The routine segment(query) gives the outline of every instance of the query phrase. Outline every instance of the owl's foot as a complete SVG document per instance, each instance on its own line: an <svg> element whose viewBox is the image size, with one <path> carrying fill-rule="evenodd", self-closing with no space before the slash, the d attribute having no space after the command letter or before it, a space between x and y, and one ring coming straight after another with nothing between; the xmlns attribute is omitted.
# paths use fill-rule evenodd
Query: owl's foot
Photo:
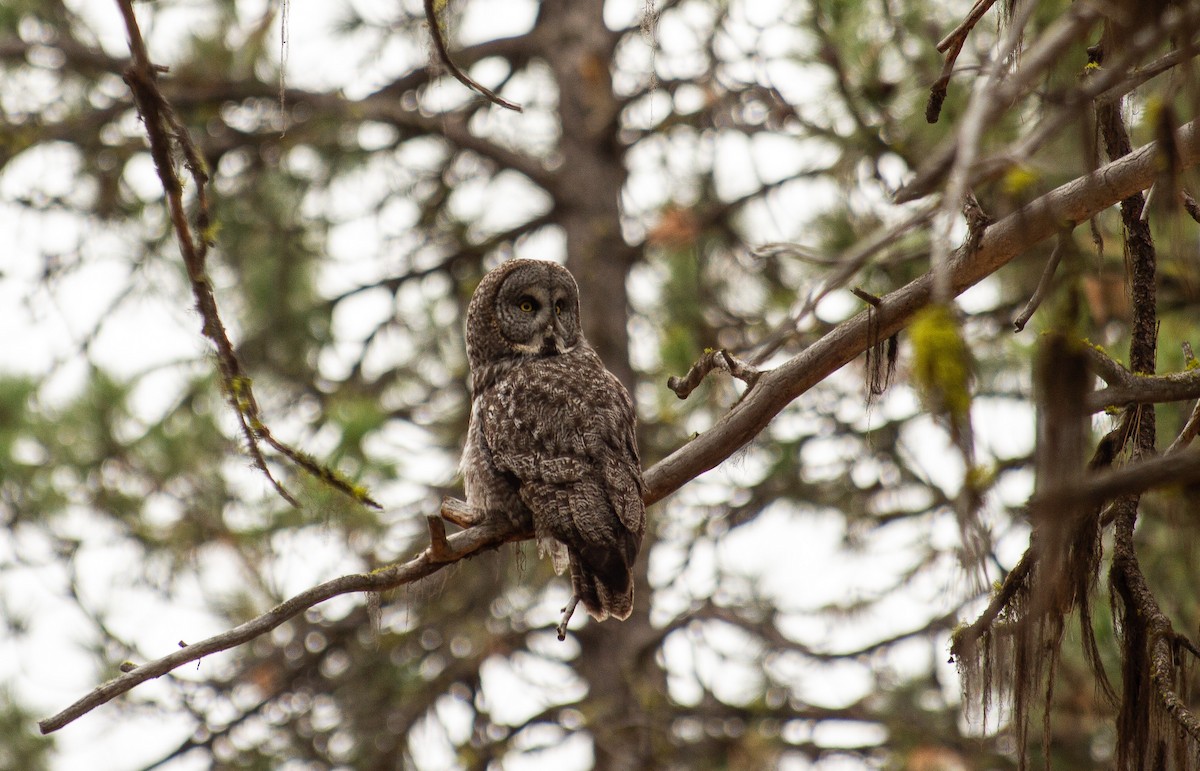
<svg viewBox="0 0 1200 771"><path fill-rule="evenodd" d="M579 597L573 594L568 604L562 610L563 615L560 623L556 629L558 641L564 641L566 636L567 628L568 623L579 601Z"/></svg>
<svg viewBox="0 0 1200 771"><path fill-rule="evenodd" d="M441 503L440 517L465 529L472 527L481 523L482 517L464 501L450 497L444 497Z"/></svg>

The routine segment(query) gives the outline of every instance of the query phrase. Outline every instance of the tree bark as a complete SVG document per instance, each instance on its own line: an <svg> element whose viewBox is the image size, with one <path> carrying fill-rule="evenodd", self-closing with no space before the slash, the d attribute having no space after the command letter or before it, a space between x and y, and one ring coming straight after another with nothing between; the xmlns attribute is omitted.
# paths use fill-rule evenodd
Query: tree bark
<svg viewBox="0 0 1200 771"><path fill-rule="evenodd" d="M557 86L562 133L559 142L561 159L552 184L567 248L567 265L580 285L581 314L585 333L608 367L632 392L636 381L629 359L626 277L637 253L621 236L620 197L628 176L617 134L620 104L612 89L610 65L618 37L603 24L603 0L547 0L541 5L538 32ZM592 623L575 633L582 649L576 668L589 687L586 720L593 739L596 771L630 771L655 768L651 725L653 717L643 699L662 697L666 692L665 676L658 666L647 666L640 649L654 633L649 624L647 557L653 536L648 533L635 569L635 612L626 622Z"/></svg>
<svg viewBox="0 0 1200 771"><path fill-rule="evenodd" d="M613 92L609 67L618 37L604 25L602 0L548 0L541 5L538 32L558 90L561 131L559 149L561 161L551 182L567 244L567 265L581 285L581 313L585 334L613 373L632 391L635 381L628 354L626 275L636 253L621 237L620 198L627 176L622 149L616 137L621 105Z"/></svg>

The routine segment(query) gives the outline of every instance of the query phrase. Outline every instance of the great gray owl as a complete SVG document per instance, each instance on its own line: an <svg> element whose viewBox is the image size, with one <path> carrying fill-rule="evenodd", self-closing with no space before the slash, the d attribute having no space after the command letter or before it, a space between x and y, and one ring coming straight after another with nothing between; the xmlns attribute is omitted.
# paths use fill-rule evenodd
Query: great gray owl
<svg viewBox="0 0 1200 771"><path fill-rule="evenodd" d="M605 367L580 330L578 288L572 275L560 265L539 260L515 259L505 262L482 278L468 307L466 336L473 395L469 429L461 465L468 505L483 519L502 517L534 532L540 544L556 556L555 567L561 572L561 550L566 547L574 596L596 620L629 617L634 589L631 571L646 526L633 403L626 389Z"/></svg>

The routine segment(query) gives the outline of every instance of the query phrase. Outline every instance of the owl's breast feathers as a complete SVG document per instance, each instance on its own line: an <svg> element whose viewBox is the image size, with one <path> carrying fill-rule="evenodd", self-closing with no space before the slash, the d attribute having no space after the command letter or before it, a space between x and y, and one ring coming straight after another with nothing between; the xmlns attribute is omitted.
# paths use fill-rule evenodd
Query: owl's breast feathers
<svg viewBox="0 0 1200 771"><path fill-rule="evenodd" d="M590 347L580 346L567 354L524 359L498 371L475 396L475 415L483 442L496 468L515 485L519 498L532 512L534 529L539 538L551 537L568 547L575 593L594 618L626 618L631 610L633 591L631 571L645 528L642 481L635 434L635 416L631 398Z"/></svg>

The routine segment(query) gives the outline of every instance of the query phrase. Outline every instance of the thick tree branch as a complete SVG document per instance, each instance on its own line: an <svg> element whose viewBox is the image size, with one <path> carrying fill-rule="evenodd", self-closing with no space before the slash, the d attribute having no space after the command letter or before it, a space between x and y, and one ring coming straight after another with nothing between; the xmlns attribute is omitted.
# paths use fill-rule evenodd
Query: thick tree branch
<svg viewBox="0 0 1200 771"><path fill-rule="evenodd" d="M1097 347L1088 346L1084 351L1090 370L1103 380L1109 387L1087 395L1085 406L1092 413L1111 407L1119 407L1131 404L1160 403L1200 397L1200 369L1193 368L1180 372L1155 376L1134 374Z"/></svg>
<svg viewBox="0 0 1200 771"><path fill-rule="evenodd" d="M1044 507L1050 512L1065 505L1100 504L1124 495L1140 494L1158 487L1169 486L1185 487L1200 483L1200 449L1182 449L1170 454L1152 458L1086 477L1078 483L1050 488L1033 496L1028 503L1032 507Z"/></svg>
<svg viewBox="0 0 1200 771"><path fill-rule="evenodd" d="M874 340L890 336L906 326L916 312L930 303L934 278L930 273L883 297L872 320L865 310L843 323L795 357L772 370L764 371L753 389L712 428L646 471L647 503L660 500L700 474L718 465L755 437L789 403L866 350ZM1151 184L1158 172L1159 155L1156 143L1151 143L1123 158L1047 193L987 228L973 253L957 252L947 265L950 286L956 296L988 276L1034 245L1060 232L1064 226L1082 221ZM1191 121L1177 131L1180 167L1189 168L1200 162L1200 121Z"/></svg>

